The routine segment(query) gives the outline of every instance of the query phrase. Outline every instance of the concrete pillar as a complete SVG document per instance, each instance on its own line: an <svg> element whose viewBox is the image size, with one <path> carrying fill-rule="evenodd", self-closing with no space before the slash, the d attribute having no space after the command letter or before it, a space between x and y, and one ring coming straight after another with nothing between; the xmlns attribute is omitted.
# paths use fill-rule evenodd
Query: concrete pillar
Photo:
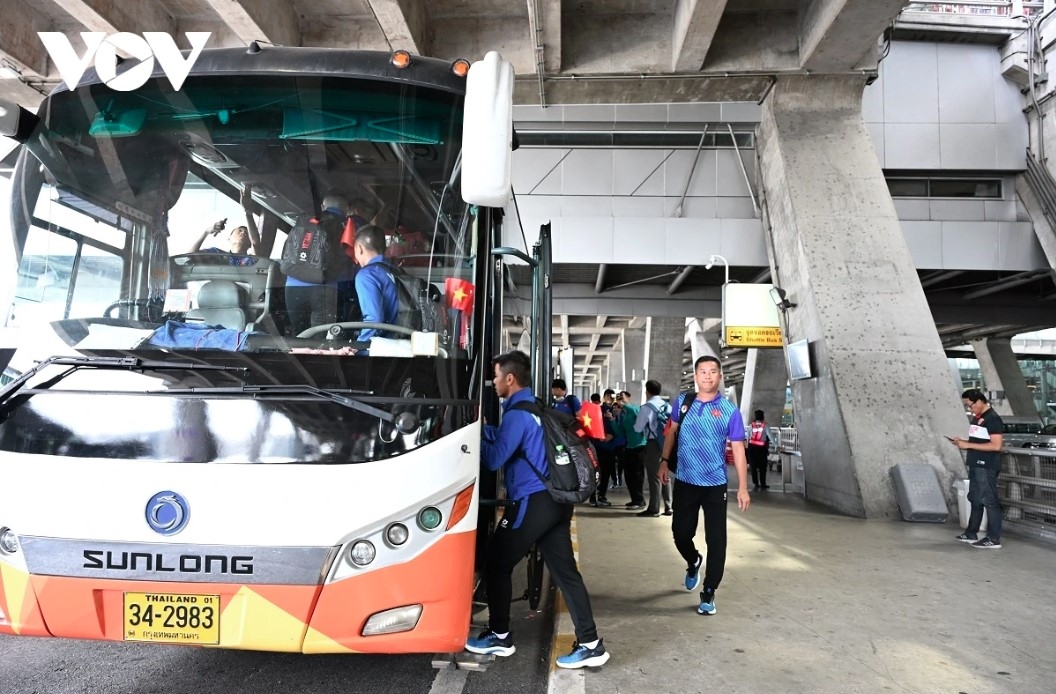
<svg viewBox="0 0 1056 694"><path fill-rule="evenodd" d="M620 344L610 353L608 370L607 387L616 390L621 390L626 379L624 371L624 366L623 343L621 338Z"/></svg>
<svg viewBox="0 0 1056 694"><path fill-rule="evenodd" d="M942 436L964 430L964 417L942 346L862 116L861 100L865 79L855 76L779 76L764 105L759 132L760 181L765 200L764 222L774 284L786 290L788 299L798 305L786 311L788 340L810 339L816 377L792 383L807 497L844 513L871 518L899 518L890 469L899 462L927 463L935 468L947 499L954 476L964 476L961 456Z"/></svg>
<svg viewBox="0 0 1056 694"><path fill-rule="evenodd" d="M766 416L768 423L775 427L780 425L786 399L787 373L783 349L753 349L748 350L743 387L743 393L740 408L745 422L752 421L754 410L762 409Z"/></svg>
<svg viewBox="0 0 1056 694"><path fill-rule="evenodd" d="M1003 399L994 400L992 404L995 410L1002 415L1032 416L1039 414L1032 394L1027 385L1015 354L1011 348L1011 338L991 338L969 341L979 362L983 380L988 391L1004 391Z"/></svg>
<svg viewBox="0 0 1056 694"><path fill-rule="evenodd" d="M623 354L624 359L625 389L631 393L636 405L644 402L644 384L645 378L647 334L645 330L625 330L623 334L624 347Z"/></svg>
<svg viewBox="0 0 1056 694"><path fill-rule="evenodd" d="M646 378L661 382L663 396L669 396L673 403L678 394L682 370L682 361L685 343L686 322L684 317L650 317L647 322L646 365Z"/></svg>

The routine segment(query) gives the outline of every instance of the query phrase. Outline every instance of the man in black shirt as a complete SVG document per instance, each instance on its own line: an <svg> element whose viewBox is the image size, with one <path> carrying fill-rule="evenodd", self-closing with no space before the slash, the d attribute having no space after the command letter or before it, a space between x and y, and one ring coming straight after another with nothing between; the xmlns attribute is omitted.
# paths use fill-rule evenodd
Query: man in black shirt
<svg viewBox="0 0 1056 694"><path fill-rule="evenodd" d="M1001 509L998 499L997 481L1001 466L1000 455L1003 439L1003 423L999 415L993 410L984 394L979 389L968 389L962 395L962 401L971 414L968 438L953 437L950 441L960 449L967 451L966 462L970 481L968 499L971 504L971 515L964 533L955 538L960 541L969 542L976 548L1001 548ZM989 527L988 536L980 540L977 536L985 508Z"/></svg>

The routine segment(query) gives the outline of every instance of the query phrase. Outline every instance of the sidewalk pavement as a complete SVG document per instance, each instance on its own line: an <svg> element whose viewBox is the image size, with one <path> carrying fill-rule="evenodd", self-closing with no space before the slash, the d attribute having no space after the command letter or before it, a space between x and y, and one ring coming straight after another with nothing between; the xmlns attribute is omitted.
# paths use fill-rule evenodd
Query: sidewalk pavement
<svg viewBox="0 0 1056 694"><path fill-rule="evenodd" d="M580 566L588 587L599 632L613 657L603 668L586 672L584 682L586 694L639 693L645 694L710 692L762 694L851 692L994 693L1038 694L1056 689L1056 546L1007 535L1001 549L983 550L953 540L961 530L953 520L944 524L868 521L832 514L788 493L752 493L752 507L742 515L730 493L726 573L716 597L717 615L697 615L698 592L688 593L682 585L685 567L672 542L669 517L640 518L625 510L626 492L610 491L611 508L577 507ZM696 542L703 553L703 521Z"/></svg>

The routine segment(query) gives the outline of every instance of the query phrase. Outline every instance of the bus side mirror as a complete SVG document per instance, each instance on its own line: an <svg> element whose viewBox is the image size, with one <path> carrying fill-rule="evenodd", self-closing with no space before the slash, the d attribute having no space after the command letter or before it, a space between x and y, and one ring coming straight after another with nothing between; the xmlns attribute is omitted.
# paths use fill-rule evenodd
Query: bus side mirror
<svg viewBox="0 0 1056 694"><path fill-rule="evenodd" d="M461 182L463 199L469 204L501 208L505 206L510 197L513 141L512 115L514 80L513 66L493 51L471 66L467 78L463 125Z"/></svg>
<svg viewBox="0 0 1056 694"><path fill-rule="evenodd" d="M37 116L14 102L0 99L0 136L8 137L24 144L29 138L39 120Z"/></svg>

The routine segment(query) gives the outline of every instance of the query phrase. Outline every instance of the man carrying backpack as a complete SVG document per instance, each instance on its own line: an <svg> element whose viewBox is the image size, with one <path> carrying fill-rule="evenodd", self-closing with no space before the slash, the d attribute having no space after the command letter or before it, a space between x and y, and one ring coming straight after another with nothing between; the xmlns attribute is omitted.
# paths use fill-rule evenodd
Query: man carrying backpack
<svg viewBox="0 0 1056 694"><path fill-rule="evenodd" d="M660 513L660 501L662 496L665 517L672 515L670 487L667 483L662 484L659 475L660 463L664 442L663 432L670 417L670 405L660 397L661 385L657 380L648 380L645 384L647 400L639 411L634 424L634 431L645 434L647 440L644 456L646 478L649 495L646 509L638 513L638 517L658 517Z"/></svg>
<svg viewBox="0 0 1056 694"><path fill-rule="evenodd" d="M312 326L336 322L344 318L342 289L351 283L357 271L351 260L341 249L340 239L348 223L348 201L341 195L333 193L325 195L321 204L321 213L317 218L299 223L290 233L284 246L280 266L286 275L285 297L291 332L295 336Z"/></svg>
<svg viewBox="0 0 1056 694"><path fill-rule="evenodd" d="M553 402L552 406L556 409L563 411L574 417L577 416L582 405L579 399L573 394L567 393L567 384L565 380L560 378L556 378L552 382L551 392L553 397Z"/></svg>
<svg viewBox="0 0 1056 694"><path fill-rule="evenodd" d="M734 404L718 392L722 378L721 365L717 357L706 355L696 359L693 375L699 392L680 395L672 411L671 428L665 439L660 471L661 482L666 483L669 477L669 464L677 440L678 444L674 484L672 530L676 548L686 563L684 584L687 591L693 591L701 585L701 569L704 568L703 586L697 611L700 615L716 614L715 595L724 574L727 544L727 493L728 483L725 459L726 442L730 440L738 479L737 504L742 513L750 507L750 496L747 489L747 466L744 448L745 435L742 416ZM703 511L707 560L702 558L693 542L702 509Z"/></svg>
<svg viewBox="0 0 1056 694"><path fill-rule="evenodd" d="M512 598L512 572L534 543L538 547L556 586L561 590L573 621L577 639L571 652L556 659L557 666L564 668L596 667L604 664L610 657L597 633L588 594L574 557L570 528L574 505L555 502L540 476L548 475L549 467L542 424L535 415L517 407L518 403L536 403L530 387L531 371L528 355L514 351L494 359L494 386L499 397L505 399L501 426L484 425L481 455L483 464L492 471L502 468L508 499L512 501L489 542L485 560L485 575L489 614L489 628L467 640L466 649L474 653L508 656L515 652L510 630L510 605Z"/></svg>

